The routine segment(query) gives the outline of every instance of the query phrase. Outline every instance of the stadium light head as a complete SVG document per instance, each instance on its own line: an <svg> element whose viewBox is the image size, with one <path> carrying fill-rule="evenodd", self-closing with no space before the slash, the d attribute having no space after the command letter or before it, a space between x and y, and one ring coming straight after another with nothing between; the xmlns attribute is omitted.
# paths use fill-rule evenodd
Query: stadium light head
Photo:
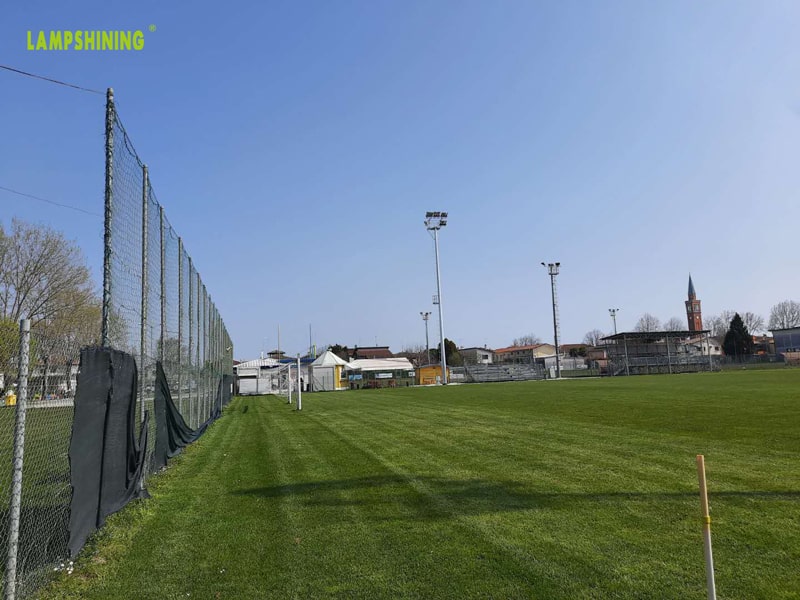
<svg viewBox="0 0 800 600"><path fill-rule="evenodd" d="M428 211L426 214L425 225L428 230L438 230L447 225L447 212L435 211Z"/></svg>
<svg viewBox="0 0 800 600"><path fill-rule="evenodd" d="M548 269L549 275L553 276L559 274L559 270L560 262L550 263L545 264L544 262L539 263Z"/></svg>

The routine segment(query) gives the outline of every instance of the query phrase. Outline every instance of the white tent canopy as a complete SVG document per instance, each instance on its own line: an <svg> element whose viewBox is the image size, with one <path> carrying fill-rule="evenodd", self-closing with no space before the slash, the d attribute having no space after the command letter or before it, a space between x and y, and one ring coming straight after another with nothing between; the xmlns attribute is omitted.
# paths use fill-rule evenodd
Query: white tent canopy
<svg viewBox="0 0 800 600"><path fill-rule="evenodd" d="M347 362L329 350L327 350L310 365L310 374L312 389L314 391L332 391L342 389L346 389L347 385L342 385L340 373L348 364Z"/></svg>
<svg viewBox="0 0 800 600"><path fill-rule="evenodd" d="M337 365L347 365L348 363L330 350L327 350L310 364L314 367L329 367Z"/></svg>

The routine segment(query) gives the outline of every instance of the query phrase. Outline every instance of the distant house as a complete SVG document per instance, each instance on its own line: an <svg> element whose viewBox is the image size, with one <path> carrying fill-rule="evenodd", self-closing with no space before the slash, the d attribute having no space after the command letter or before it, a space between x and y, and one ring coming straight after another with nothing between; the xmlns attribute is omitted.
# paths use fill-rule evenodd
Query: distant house
<svg viewBox="0 0 800 600"><path fill-rule="evenodd" d="M538 344L521 346L513 346L494 350L495 363L533 363L537 359L555 356L555 346L551 344L542 343Z"/></svg>
<svg viewBox="0 0 800 600"><path fill-rule="evenodd" d="M770 355L775 354L775 350L774 339L766 335L761 336L757 335L753 335L754 349L754 354L761 355Z"/></svg>
<svg viewBox="0 0 800 600"><path fill-rule="evenodd" d="M494 351L485 347L471 347L469 348L460 348L459 351L465 365L488 364L493 364L494 360Z"/></svg>
<svg viewBox="0 0 800 600"><path fill-rule="evenodd" d="M606 346L588 346L586 359L587 363L590 368L597 368L601 370L601 372L605 372L608 364L608 354Z"/></svg>
<svg viewBox="0 0 800 600"><path fill-rule="evenodd" d="M351 351L350 360L369 359L386 359L394 357L393 353L389 350L389 346L357 347L357 346Z"/></svg>
<svg viewBox="0 0 800 600"><path fill-rule="evenodd" d="M709 337L697 336L687 340L687 344L691 346L697 352L703 355L720 356L724 354L720 340L714 337Z"/></svg>

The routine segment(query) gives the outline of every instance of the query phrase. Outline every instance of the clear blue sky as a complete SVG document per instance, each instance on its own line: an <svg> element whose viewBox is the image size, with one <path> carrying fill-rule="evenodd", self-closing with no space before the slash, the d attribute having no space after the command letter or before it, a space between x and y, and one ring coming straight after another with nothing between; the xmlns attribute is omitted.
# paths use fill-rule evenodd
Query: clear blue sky
<svg viewBox="0 0 800 600"><path fill-rule="evenodd" d="M619 307L619 329L629 329L646 310L664 320L682 315L690 270L706 316L728 309L768 314L771 305L788 298L800 300L797 245L800 205L800 4L793 2L385 2L178 3L33 2L6 5L0 25L0 62L92 88L114 87L122 120L150 171L155 191L195 262L234 339L238 359L275 347L279 323L283 348L292 353L306 350L310 322L316 343L389 344L395 350L425 341L420 311L430 309L435 286L433 244L422 224L426 210L448 210L451 218L440 239L446 334L460 345L502 347L526 332L552 339L549 280L539 261L560 260L559 291L563 342L578 342L589 329L611 330L608 307ZM0 193L0 217L5 225L14 216L54 226L82 245L99 285L102 259L103 98L0 71L0 185L97 212L94 217ZM28 29L148 29L142 52L30 52L25 49Z"/></svg>

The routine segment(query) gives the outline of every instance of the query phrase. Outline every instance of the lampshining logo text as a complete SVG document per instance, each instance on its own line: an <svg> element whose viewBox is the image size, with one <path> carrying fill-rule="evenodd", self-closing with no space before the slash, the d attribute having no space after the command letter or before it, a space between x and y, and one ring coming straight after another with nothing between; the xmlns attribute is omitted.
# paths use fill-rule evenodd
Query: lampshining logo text
<svg viewBox="0 0 800 600"><path fill-rule="evenodd" d="M32 51L102 50L107 51L143 50L145 43L143 30L92 30L51 30L46 32L41 30L37 33L27 30L27 50Z"/></svg>

